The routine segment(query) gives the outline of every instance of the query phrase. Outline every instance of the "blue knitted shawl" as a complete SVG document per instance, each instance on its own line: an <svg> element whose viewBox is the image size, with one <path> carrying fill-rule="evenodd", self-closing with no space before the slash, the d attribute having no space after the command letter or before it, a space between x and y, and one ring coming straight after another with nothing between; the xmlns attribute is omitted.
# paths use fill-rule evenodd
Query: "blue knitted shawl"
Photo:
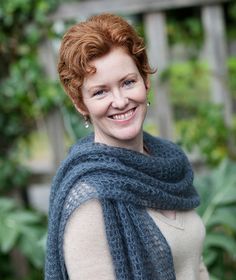
<svg viewBox="0 0 236 280"><path fill-rule="evenodd" d="M117 280L172 280L176 280L171 250L165 238L145 209L150 208L168 210L186 210L191 209L199 205L199 197L193 186L193 173L190 165L185 155L179 147L169 141L154 137L144 132L144 143L148 150L149 156L129 149L113 147L98 143L94 143L94 135L92 134L76 143L71 149L67 157L61 165L53 181L50 198L49 221L45 273L45 280L61 280L68 279L63 254L63 238L65 226L72 212L84 202L93 198L98 198L102 206L107 238Z"/></svg>

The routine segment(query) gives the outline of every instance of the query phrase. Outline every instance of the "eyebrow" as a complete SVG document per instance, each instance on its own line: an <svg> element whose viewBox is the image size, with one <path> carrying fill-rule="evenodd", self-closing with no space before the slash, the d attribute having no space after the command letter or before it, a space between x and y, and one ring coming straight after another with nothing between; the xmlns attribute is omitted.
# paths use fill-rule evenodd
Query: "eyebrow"
<svg viewBox="0 0 236 280"><path fill-rule="evenodd" d="M138 75L136 74L138 73L129 73L126 75L121 79L118 81L120 82L124 81L126 79L130 76L135 76L136 79Z"/></svg>

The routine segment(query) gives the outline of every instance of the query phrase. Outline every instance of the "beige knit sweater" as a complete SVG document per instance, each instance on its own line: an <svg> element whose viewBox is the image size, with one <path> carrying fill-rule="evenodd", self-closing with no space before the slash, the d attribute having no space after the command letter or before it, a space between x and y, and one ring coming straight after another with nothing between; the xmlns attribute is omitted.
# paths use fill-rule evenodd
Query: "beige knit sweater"
<svg viewBox="0 0 236 280"><path fill-rule="evenodd" d="M65 262L70 280L114 280L115 276L108 244L106 238L105 228L101 206L98 200L94 199L87 202L74 211L67 224L64 237L64 246ZM194 210L181 212L179 211L172 217L167 213L162 213L148 208L148 212L163 233L170 246L172 251L177 280L210 280L205 266L202 261L201 257L203 241L205 236L205 229L201 219Z"/></svg>

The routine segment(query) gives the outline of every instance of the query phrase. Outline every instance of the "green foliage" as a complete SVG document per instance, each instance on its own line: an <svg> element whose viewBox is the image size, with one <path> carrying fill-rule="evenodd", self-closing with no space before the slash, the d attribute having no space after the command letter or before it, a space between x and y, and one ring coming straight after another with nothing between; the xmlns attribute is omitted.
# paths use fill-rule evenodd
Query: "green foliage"
<svg viewBox="0 0 236 280"><path fill-rule="evenodd" d="M206 227L206 236L204 248L204 258L210 272L214 278L219 280L223 279L234 280L236 266L235 264L236 258L236 225L235 221L236 213L236 179L235 175L236 171L236 166L235 162L225 160L214 170L207 175L200 177L195 180L195 185L196 185L201 197L201 204L198 211L201 216Z"/></svg>
<svg viewBox="0 0 236 280"><path fill-rule="evenodd" d="M11 158L9 157L6 161L4 158L0 158L0 171L1 169L0 176L0 195L8 190L10 191L12 189L11 187L11 183L14 188L23 188L25 185L29 177L29 172L24 166L20 165L18 159ZM17 176L13 176L13 174L15 175Z"/></svg>
<svg viewBox="0 0 236 280"><path fill-rule="evenodd" d="M190 152L197 151L204 159L209 164L216 165L226 157L234 159L236 154L232 152L231 146L228 143L230 137L232 141L236 141L236 119L235 117L232 127L226 127L223 116L223 109L221 106L214 104L210 101L210 94L209 81L210 75L207 64L205 63L193 61L172 64L167 70L162 73L161 78L162 83L168 83L171 101L174 111L174 115L176 122L176 129L177 137L183 146ZM233 57L228 59L229 79L229 87L232 93L232 97L235 99L236 86L235 82L236 68L236 61Z"/></svg>
<svg viewBox="0 0 236 280"><path fill-rule="evenodd" d="M43 223L43 216L37 213L27 210L21 209L13 200L4 198L0 198L0 217L1 221L0 236L0 252L6 253L13 249L13 247L19 246L24 254L29 257L33 264L39 267L42 267L43 263L44 246L43 241L45 234L46 234L45 229L42 225Z"/></svg>
<svg viewBox="0 0 236 280"><path fill-rule="evenodd" d="M0 102L0 128L2 132L2 136L0 140L1 145L0 152L0 156L4 155L14 148L20 137L25 137L34 126L36 118L40 117L58 101L58 95L56 91L56 87L44 77L42 71L37 63L36 56L28 56L20 58L16 63L9 65L9 76L1 81L0 82L1 87Z"/></svg>
<svg viewBox="0 0 236 280"><path fill-rule="evenodd" d="M81 126L81 121L76 114L75 110L72 111L66 96L57 82L50 81L46 75L40 63L38 49L41 42L45 38L56 36L47 19L49 13L61 0L12 0L12 1L0 1L0 121L1 136L0 141L0 185L0 219L2 223L0 230L0 278L6 280L14 278L15 267L11 264L12 258L8 255L15 247L26 257L30 264L27 279L42 279L42 268L44 257L43 238L45 234L46 223L43 217L33 210L29 211L22 200L22 208L18 207L16 202L7 198L16 191L23 197L22 192L27 186L31 174L21 163L19 155L19 142L26 139L35 127L37 120L44 117L52 108L59 106L64 112L65 123L70 137L76 138L83 133ZM65 102L66 107L60 105Z"/></svg>
<svg viewBox="0 0 236 280"><path fill-rule="evenodd" d="M167 12L167 32L169 41L171 45L179 44L183 44L186 46L191 46L191 53L192 57L196 57L199 51L199 49L202 45L204 40L204 31L201 20L201 8L193 7L183 9L174 9ZM228 1L223 5L224 14L226 25L226 34L228 39L231 40L236 38L236 31L235 27L236 23L236 0Z"/></svg>
<svg viewBox="0 0 236 280"><path fill-rule="evenodd" d="M228 63L229 79L229 88L232 95L235 101L236 99L236 58L234 57L232 57L228 59Z"/></svg>
<svg viewBox="0 0 236 280"><path fill-rule="evenodd" d="M195 116L190 118L191 119L182 120L177 123L177 127L180 137L180 142L185 146L188 151L193 151L193 149L197 150L205 160L208 164L215 165L221 161L228 156L232 156L229 149L227 143L230 135L236 132L226 127L224 122L222 108L221 106L210 103L206 103L198 107L197 111Z"/></svg>
<svg viewBox="0 0 236 280"><path fill-rule="evenodd" d="M38 55L38 48L44 37L48 37L53 35L52 29L47 19L47 14L50 10L54 9L60 0L12 0L10 1L0 1L0 118L0 128L1 132L0 145L0 196L0 218L1 222L0 231L0 278L5 280L14 278L13 269L18 270L12 264L12 259L9 254L17 248L27 259L30 264L29 279L38 279L39 269L42 269L44 256L44 248L43 239L46 227L45 217L32 210L27 210L22 199L22 207L17 206L16 202L8 198L3 198L17 191L21 197L21 190L26 187L30 175L28 170L20 163L18 147L19 140L26 139L29 134L35 126L37 119L42 117L51 109L62 102L63 95L58 94L58 85L49 81L44 72L40 63Z"/></svg>
<svg viewBox="0 0 236 280"><path fill-rule="evenodd" d="M203 32L201 22L200 14L198 9L191 8L187 9L180 9L167 12L168 17L167 18L167 31L169 38L170 44L175 44L179 43L189 45L194 49L200 47L203 41Z"/></svg>
<svg viewBox="0 0 236 280"><path fill-rule="evenodd" d="M0 252L4 254L9 253L14 247L19 248L22 253L31 261L33 265L39 268L43 267L44 254L45 246L45 238L46 234L45 225L45 218L40 214L34 211L26 210L18 206L14 200L5 198L0 198L0 218L1 222L0 233Z"/></svg>
<svg viewBox="0 0 236 280"><path fill-rule="evenodd" d="M170 92L171 102L174 107L175 111L175 119L183 118L185 116L193 115L196 111L199 105L199 104L203 104L209 100L209 81L208 68L206 64L202 62L193 60L191 61L171 64L166 71L162 72L161 76L161 80L163 83L168 82Z"/></svg>
<svg viewBox="0 0 236 280"><path fill-rule="evenodd" d="M34 128L36 119L43 116L48 110L60 102L57 91L58 87L47 79L38 60L38 46L42 38L48 34L50 27L46 20L47 13L56 2L40 0L36 1L22 0L14 0L12 1L1 1L0 6L0 45L0 58L1 62L0 67L0 128L1 132L0 147L0 167L4 166L0 178L1 193L5 188L8 192L10 188L12 188L25 185L26 179L26 172L24 167L21 167L17 154L17 144L21 138L26 138L30 131ZM10 174L17 174L19 171L17 178Z"/></svg>
<svg viewBox="0 0 236 280"><path fill-rule="evenodd" d="M235 39L236 37L236 32L235 28L236 22L236 1L228 1L230 2L226 4L226 14L227 34L230 40L231 39Z"/></svg>

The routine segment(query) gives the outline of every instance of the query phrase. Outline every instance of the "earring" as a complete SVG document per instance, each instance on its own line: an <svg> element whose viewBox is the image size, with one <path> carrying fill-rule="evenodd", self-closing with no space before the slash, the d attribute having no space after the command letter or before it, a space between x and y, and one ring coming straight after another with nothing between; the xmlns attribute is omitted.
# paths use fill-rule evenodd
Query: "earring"
<svg viewBox="0 0 236 280"><path fill-rule="evenodd" d="M89 120L88 116L84 115L83 118L84 116L84 125L86 129L89 128Z"/></svg>
<svg viewBox="0 0 236 280"><path fill-rule="evenodd" d="M149 107L151 103L149 102L151 101L147 101L147 107Z"/></svg>

